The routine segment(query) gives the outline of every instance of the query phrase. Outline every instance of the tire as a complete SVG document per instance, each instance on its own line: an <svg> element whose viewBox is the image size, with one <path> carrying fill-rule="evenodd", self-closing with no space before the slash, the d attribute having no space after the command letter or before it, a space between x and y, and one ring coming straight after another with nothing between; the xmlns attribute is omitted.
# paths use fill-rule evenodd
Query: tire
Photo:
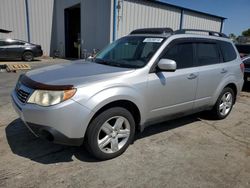
<svg viewBox="0 0 250 188"><path fill-rule="evenodd" d="M34 56L32 52L31 51L27 51L23 53L22 59L25 61L29 61L29 62L33 60L34 58Z"/></svg>
<svg viewBox="0 0 250 188"><path fill-rule="evenodd" d="M233 90L231 88L227 87L225 88L224 88L217 100L215 105L214 106L212 110L212 115L214 119L216 119L220 120L226 118L230 113L233 107L235 98L235 94Z"/></svg>
<svg viewBox="0 0 250 188"><path fill-rule="evenodd" d="M123 108L119 107L114 107L107 110L101 113L90 123L86 133L86 138L85 143L86 147L91 154L98 159L102 160L106 160L114 158L122 154L128 147L134 139L135 131L135 122L133 117L131 113L127 110Z"/></svg>

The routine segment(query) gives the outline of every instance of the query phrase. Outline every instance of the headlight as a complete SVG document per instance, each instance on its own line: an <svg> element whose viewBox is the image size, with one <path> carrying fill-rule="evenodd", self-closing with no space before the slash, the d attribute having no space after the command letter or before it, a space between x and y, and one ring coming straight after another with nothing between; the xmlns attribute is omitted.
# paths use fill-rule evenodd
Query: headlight
<svg viewBox="0 0 250 188"><path fill-rule="evenodd" d="M76 91L76 89L72 89L70 90L59 91L43 90L35 90L30 97L27 102L37 104L43 106L49 106L58 104L66 100L72 98Z"/></svg>

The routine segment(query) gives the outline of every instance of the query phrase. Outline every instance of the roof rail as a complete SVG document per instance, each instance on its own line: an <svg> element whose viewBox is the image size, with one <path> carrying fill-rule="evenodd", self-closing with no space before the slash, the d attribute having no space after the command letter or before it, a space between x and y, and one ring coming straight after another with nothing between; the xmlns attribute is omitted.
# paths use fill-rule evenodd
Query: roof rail
<svg viewBox="0 0 250 188"><path fill-rule="evenodd" d="M144 28L142 29L138 29L134 30L129 34L173 34L173 32L174 32L172 28Z"/></svg>
<svg viewBox="0 0 250 188"><path fill-rule="evenodd" d="M180 29L182 30L178 30L174 31L174 34L184 34L188 32L201 32L208 33L208 35L213 36L221 37L225 38L229 38L228 37L226 34L214 31L205 30L195 29Z"/></svg>

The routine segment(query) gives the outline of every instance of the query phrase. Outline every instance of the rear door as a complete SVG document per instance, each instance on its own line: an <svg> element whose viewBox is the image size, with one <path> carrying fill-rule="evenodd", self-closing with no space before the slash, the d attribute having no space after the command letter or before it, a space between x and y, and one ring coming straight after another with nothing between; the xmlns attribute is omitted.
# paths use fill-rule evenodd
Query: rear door
<svg viewBox="0 0 250 188"><path fill-rule="evenodd" d="M223 79L228 73L228 71L224 63L223 62L223 58L220 49L219 43L215 40L204 39L200 39L195 42L196 62L196 66L198 67L199 73L198 85L196 95L195 105L194 107L195 109L200 108L204 108L210 105L212 100L212 98Z"/></svg>

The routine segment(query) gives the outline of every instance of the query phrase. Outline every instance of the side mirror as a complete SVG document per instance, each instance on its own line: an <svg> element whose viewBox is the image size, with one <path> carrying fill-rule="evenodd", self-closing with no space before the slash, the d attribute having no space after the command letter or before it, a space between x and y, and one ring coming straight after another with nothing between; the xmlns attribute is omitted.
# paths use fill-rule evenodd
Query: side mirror
<svg viewBox="0 0 250 188"><path fill-rule="evenodd" d="M176 70L177 66L176 62L174 60L166 59L161 59L158 63L158 67L161 71L165 71L174 72Z"/></svg>

